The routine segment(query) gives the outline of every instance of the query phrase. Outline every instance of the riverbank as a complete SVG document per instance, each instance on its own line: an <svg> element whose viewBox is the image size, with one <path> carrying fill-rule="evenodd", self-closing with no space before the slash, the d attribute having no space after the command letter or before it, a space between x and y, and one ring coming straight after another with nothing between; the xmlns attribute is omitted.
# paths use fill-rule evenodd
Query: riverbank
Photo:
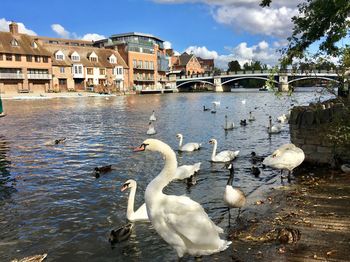
<svg viewBox="0 0 350 262"><path fill-rule="evenodd" d="M336 171L315 170L314 173L297 176L294 184L275 188L265 195L263 199L257 201L245 210L241 218L230 231L229 237L233 242L233 261L250 261L254 260L263 261L349 261L348 256L350 245L350 224L349 220L350 212L349 204L350 194L350 174L343 174ZM281 244L279 238L284 234L279 234L279 230L284 228L289 229L289 244ZM298 235L300 232L300 240Z"/></svg>
<svg viewBox="0 0 350 262"><path fill-rule="evenodd" d="M32 99L43 99L62 98L69 98L90 97L96 97L107 96L105 97L114 96L120 96L132 94L136 94L134 92L130 93L106 94L102 94L90 92L80 91L82 92L71 92L49 93L41 93L43 94L37 93L9 93L1 94L1 98L4 100L11 100Z"/></svg>

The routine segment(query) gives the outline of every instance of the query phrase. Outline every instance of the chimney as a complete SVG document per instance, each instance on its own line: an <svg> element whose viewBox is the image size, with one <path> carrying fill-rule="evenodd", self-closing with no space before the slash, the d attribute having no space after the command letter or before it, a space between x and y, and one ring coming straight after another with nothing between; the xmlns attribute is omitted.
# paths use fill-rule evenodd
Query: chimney
<svg viewBox="0 0 350 262"><path fill-rule="evenodd" d="M18 34L18 24L14 22L11 22L9 25L9 29L11 33L15 35L16 34Z"/></svg>

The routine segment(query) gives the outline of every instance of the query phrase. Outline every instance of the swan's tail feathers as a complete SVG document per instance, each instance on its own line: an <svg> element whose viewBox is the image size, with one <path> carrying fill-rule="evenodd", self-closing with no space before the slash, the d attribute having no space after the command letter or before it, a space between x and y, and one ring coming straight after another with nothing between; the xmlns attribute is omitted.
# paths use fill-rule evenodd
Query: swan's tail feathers
<svg viewBox="0 0 350 262"><path fill-rule="evenodd" d="M240 151L238 150L236 151L234 151L234 156L238 156L238 155Z"/></svg>
<svg viewBox="0 0 350 262"><path fill-rule="evenodd" d="M198 148L199 150L202 146L202 143L198 143Z"/></svg>
<svg viewBox="0 0 350 262"><path fill-rule="evenodd" d="M232 243L231 241L221 240L221 248L220 246L219 251L223 251L227 249Z"/></svg>
<svg viewBox="0 0 350 262"><path fill-rule="evenodd" d="M199 163L194 164L194 172L198 172L200 170L201 162L197 162Z"/></svg>
<svg viewBox="0 0 350 262"><path fill-rule="evenodd" d="M224 233L224 230L220 227L214 224L216 231L220 234Z"/></svg>

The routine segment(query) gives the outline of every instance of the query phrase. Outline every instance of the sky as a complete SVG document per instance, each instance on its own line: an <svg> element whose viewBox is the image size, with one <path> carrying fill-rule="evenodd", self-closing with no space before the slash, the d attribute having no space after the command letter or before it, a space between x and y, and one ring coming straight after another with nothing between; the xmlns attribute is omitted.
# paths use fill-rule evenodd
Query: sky
<svg viewBox="0 0 350 262"><path fill-rule="evenodd" d="M225 69L229 61L238 60L242 66L246 62L258 60L265 64L272 66L277 63L279 56L278 49L286 45L286 38L291 35L293 25L290 18L298 13L297 4L302 0L274 0L270 8L263 8L259 6L260 0L105 0L97 1L31 0L2 0L0 11L0 31L8 31L8 24L12 21L19 23L20 32L34 35L91 40L97 40L115 34L130 32L139 32L152 34L165 41L165 45L180 53L185 51L204 58L214 58L216 67Z"/></svg>

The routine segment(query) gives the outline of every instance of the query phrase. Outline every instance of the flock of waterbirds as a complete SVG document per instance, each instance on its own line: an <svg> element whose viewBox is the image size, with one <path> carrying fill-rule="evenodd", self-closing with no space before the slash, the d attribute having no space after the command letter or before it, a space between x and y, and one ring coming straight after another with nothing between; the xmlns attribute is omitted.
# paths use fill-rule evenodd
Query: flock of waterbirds
<svg viewBox="0 0 350 262"><path fill-rule="evenodd" d="M168 195L162 192L163 188L173 181L186 179L188 185L196 184L193 179L200 168L200 162L193 165L178 166L175 152L169 145L157 139L150 138L145 140L134 152L156 151L163 155L164 166L161 172L147 185L145 193L145 203L134 211L134 203L137 185L135 180L130 179L123 184L121 191L130 190L127 207L127 218L131 223L111 232L110 242L115 243L127 239L132 233L132 223L140 221L150 221L157 232L165 241L175 249L179 258L186 254L197 256L210 255L225 250L232 243L219 237L224 230L214 224L200 204L186 196ZM228 209L230 226L231 218L230 209L234 208L238 209L237 219L243 206L247 203L245 194L238 188L231 185L234 178L234 160L239 154L239 150L225 150L217 153L217 141L214 137L208 141L214 147L209 161L224 163L229 172L229 177L223 195L223 200ZM292 144L286 144L281 146L270 155L264 158L252 151L251 156L252 167L250 172L259 177L260 171L256 164L261 163L263 167L268 166L278 169L288 171L288 179L293 169L301 164L305 157L301 149ZM196 142L183 143L184 137L181 133L175 136L179 140L178 151L192 152L200 150L202 145ZM270 116L267 128L267 134L277 134L281 132L280 124L272 125L272 119ZM149 120L151 125L145 134L149 135L156 134L153 123L156 119L154 110ZM220 103L214 100L212 109L203 106L203 111L215 114ZM233 122L229 121L226 115L223 129L227 131L236 128ZM250 111L248 119L242 119L239 124L245 126L256 119ZM288 115L283 115L277 120L281 123L288 121ZM241 104L246 104L244 99Z"/></svg>

